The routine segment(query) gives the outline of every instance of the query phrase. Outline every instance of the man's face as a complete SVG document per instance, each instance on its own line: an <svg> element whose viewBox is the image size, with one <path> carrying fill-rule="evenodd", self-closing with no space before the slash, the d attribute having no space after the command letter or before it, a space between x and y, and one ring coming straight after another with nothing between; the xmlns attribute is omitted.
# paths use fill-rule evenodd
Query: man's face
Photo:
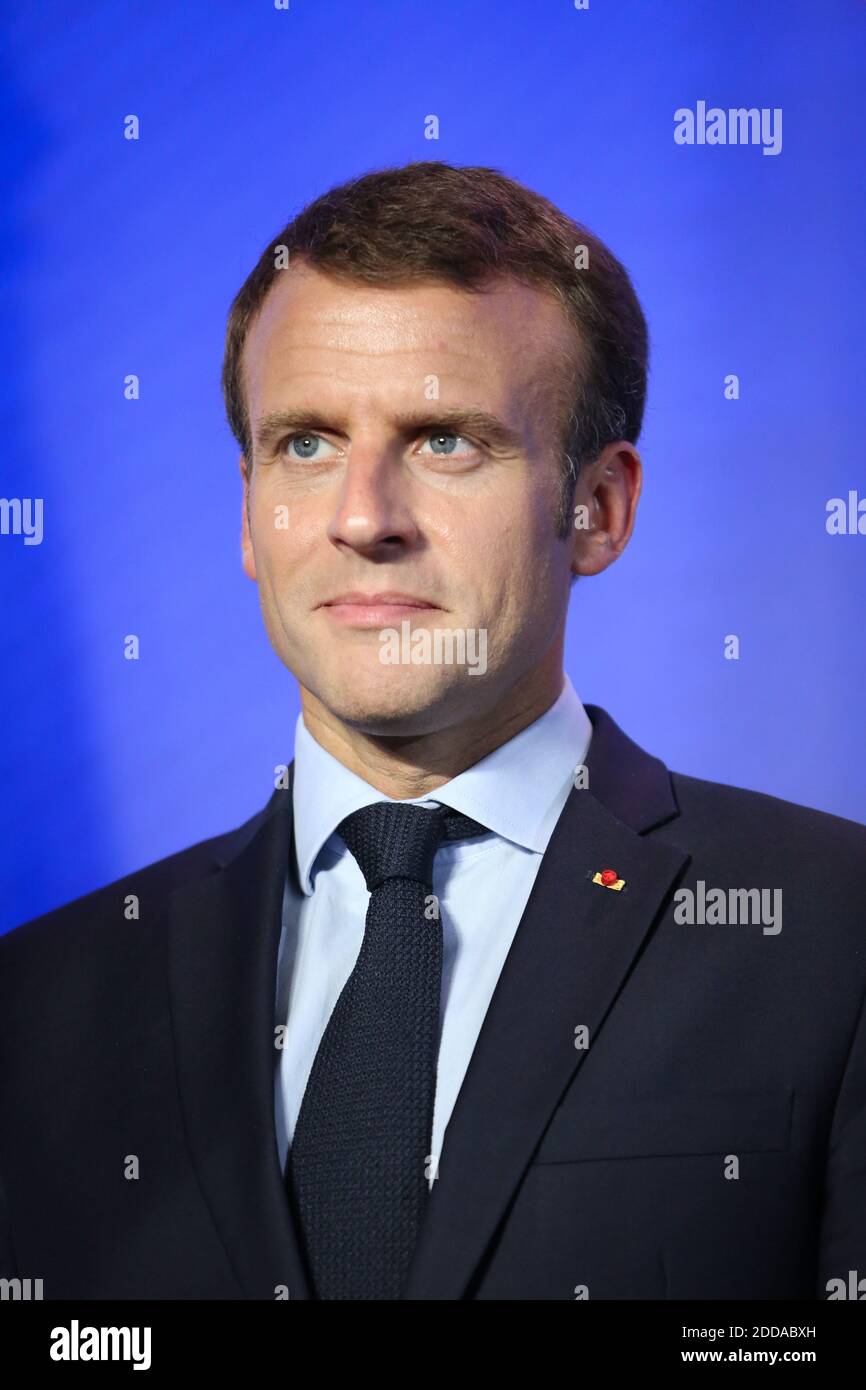
<svg viewBox="0 0 866 1390"><path fill-rule="evenodd" d="M344 724L372 735L424 735L484 714L536 667L558 653L567 608L573 542L556 537L562 407L558 391L573 342L564 312L547 294L507 280L479 295L434 282L393 289L337 281L301 265L279 274L248 337L244 359L246 396L254 446L243 542L244 569L258 584L264 621L273 647L306 693ZM436 660L435 629L463 630L465 662ZM347 592L369 596L396 591L425 606L333 604ZM400 635L389 651L422 654L420 628L430 629L430 660L386 662L383 628ZM410 645L401 645L407 619Z"/></svg>

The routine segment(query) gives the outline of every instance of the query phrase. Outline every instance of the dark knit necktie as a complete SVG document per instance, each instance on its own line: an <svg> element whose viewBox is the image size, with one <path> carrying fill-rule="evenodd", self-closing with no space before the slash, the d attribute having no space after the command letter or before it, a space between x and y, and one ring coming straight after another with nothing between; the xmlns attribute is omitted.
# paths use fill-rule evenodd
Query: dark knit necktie
<svg viewBox="0 0 866 1390"><path fill-rule="evenodd" d="M370 896L362 945L352 972L337 1001L317 1051L299 1113L286 1170L286 1183L296 1204L315 1293L322 1299L399 1299L404 1289L426 1204L438 1050L443 931L437 904L430 902L434 856L442 839L456 840L485 833L485 826L445 807L430 810L416 805L377 801L347 817L336 828L362 870Z"/></svg>

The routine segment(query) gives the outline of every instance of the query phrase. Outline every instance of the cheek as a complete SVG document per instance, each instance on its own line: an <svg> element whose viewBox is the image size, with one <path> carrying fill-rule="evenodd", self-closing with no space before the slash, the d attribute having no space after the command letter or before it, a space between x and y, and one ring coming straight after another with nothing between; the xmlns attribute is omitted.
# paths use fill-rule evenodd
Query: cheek
<svg viewBox="0 0 866 1390"><path fill-rule="evenodd" d="M321 533L321 528L313 524L309 514L291 502L270 496L260 496L251 508L251 534L259 577L265 572L281 576L296 569L304 555L313 547L315 540Z"/></svg>
<svg viewBox="0 0 866 1390"><path fill-rule="evenodd" d="M525 586L534 572L544 565L544 551L551 545L554 532L553 523L547 509L533 492L527 490L518 497L509 500L509 506L493 507L482 528L475 528L470 539L471 553L476 571L489 574L501 584Z"/></svg>

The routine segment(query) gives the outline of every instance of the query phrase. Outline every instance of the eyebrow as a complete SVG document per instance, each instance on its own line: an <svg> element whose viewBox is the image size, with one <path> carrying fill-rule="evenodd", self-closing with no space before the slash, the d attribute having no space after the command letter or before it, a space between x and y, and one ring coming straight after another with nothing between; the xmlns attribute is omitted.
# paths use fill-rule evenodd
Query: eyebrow
<svg viewBox="0 0 866 1390"><path fill-rule="evenodd" d="M398 430L410 437L423 431L439 429L461 434L482 436L492 444L507 448L521 448L524 443L522 436L493 414L477 409L458 407L445 407L429 412L406 412L393 418ZM296 432L334 429L337 421L332 418L329 425L325 417L311 409L287 409L265 413L257 423L255 431L256 448L263 450L283 436Z"/></svg>

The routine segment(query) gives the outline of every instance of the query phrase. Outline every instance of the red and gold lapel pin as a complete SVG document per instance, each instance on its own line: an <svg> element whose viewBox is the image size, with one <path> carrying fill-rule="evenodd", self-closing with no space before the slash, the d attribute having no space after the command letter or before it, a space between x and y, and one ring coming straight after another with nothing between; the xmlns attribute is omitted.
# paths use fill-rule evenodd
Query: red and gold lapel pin
<svg viewBox="0 0 866 1390"><path fill-rule="evenodd" d="M625 886L625 880L619 877L617 871L610 868L605 869L597 872L592 876L592 882L615 891L621 891Z"/></svg>

